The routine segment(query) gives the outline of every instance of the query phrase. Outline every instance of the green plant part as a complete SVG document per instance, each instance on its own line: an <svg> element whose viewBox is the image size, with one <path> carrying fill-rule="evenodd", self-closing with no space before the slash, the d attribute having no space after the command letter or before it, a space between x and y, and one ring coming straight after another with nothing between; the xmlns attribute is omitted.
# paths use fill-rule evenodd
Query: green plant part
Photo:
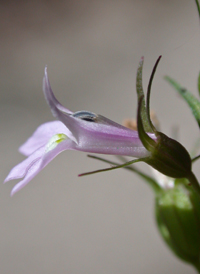
<svg viewBox="0 0 200 274"><path fill-rule="evenodd" d="M200 273L200 206L200 197L192 188L188 186L188 183L186 179L176 179L174 182L174 187L160 191L156 197L155 208L156 219L159 230L162 237L167 244L174 253L181 259L193 265L197 270Z"/></svg>

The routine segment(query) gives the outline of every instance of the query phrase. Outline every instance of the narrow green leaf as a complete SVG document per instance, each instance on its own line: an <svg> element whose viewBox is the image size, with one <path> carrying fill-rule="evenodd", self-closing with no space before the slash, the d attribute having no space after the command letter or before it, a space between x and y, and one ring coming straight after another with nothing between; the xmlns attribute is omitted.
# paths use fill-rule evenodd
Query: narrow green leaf
<svg viewBox="0 0 200 274"><path fill-rule="evenodd" d="M199 16L200 19L200 5L198 0L195 0L198 12Z"/></svg>
<svg viewBox="0 0 200 274"><path fill-rule="evenodd" d="M194 116L200 128L200 101L190 92L184 88L174 80L171 78L167 76L165 78L179 93L185 100L191 109Z"/></svg>
<svg viewBox="0 0 200 274"><path fill-rule="evenodd" d="M199 72L198 81L198 85L199 97L200 95L200 74Z"/></svg>

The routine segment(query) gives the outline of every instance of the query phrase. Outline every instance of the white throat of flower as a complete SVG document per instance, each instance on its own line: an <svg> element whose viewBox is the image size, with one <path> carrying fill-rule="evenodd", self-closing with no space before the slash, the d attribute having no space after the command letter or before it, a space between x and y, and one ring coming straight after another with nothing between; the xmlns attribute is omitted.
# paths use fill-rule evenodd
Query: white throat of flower
<svg viewBox="0 0 200 274"><path fill-rule="evenodd" d="M51 138L47 144L45 148L45 153L46 153L54 149L58 144L67 139L69 138L64 134L60 133L62 134L57 134L52 137Z"/></svg>

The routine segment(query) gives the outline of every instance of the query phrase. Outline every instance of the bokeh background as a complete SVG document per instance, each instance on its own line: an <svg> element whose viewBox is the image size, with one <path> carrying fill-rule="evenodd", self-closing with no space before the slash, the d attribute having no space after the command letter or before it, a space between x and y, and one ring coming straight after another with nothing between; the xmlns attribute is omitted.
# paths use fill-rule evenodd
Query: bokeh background
<svg viewBox="0 0 200 274"><path fill-rule="evenodd" d="M42 82L44 66L47 64L52 87L58 99L72 111L89 110L103 115L120 123L124 118L136 116L137 104L135 90L135 81L136 71L140 57L145 55L144 82L145 89L153 66L158 56L163 54L153 85L151 101L151 108L155 110L160 120L162 131L171 136L172 126L179 126L180 141L189 149L198 137L199 131L189 109L162 77L168 74L197 94L197 78L200 64L199 51L199 22L195 1L181 0L150 0L146 1L134 0L55 1L51 0L19 1L0 1L0 126L0 162L1 166L0 181L2 182L12 167L25 158L17 152L18 147L25 141L40 124L54 119L43 97ZM0 185L0 273L31 274L41 273L46 274L62 273L77 274L122 274L139 274L196 273L192 268L175 258L165 245L158 234L154 219L154 196L148 186L136 176L124 170L119 170L81 178L76 177L79 173L105 167L105 164L87 158L85 153L69 151L60 155L52 162L22 190L11 199L9 195L15 181ZM150 172L147 166L139 164L146 172ZM200 175L197 162L195 168L196 174Z"/></svg>

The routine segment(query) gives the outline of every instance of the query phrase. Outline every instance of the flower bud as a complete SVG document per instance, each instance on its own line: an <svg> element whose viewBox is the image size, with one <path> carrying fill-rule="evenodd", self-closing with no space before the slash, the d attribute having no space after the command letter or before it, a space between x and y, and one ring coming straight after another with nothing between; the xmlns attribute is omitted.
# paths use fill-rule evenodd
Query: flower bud
<svg viewBox="0 0 200 274"><path fill-rule="evenodd" d="M137 122L139 138L146 149L150 152L150 156L142 159L143 161L151 166L160 172L169 177L178 178L187 178L195 190L200 194L200 187L198 182L195 176L192 172L192 161L189 154L185 148L180 143L175 140L156 130L150 119L150 97L151 87L154 75L158 64L160 60L161 56L160 56L157 61L154 67L150 78L148 87L147 91L146 106L145 103L144 94L142 88L142 75L143 57L139 65L137 76L137 83L138 105ZM146 128L150 128L155 137L151 139L149 132Z"/></svg>
<svg viewBox="0 0 200 274"><path fill-rule="evenodd" d="M155 130L154 132L157 139L153 140L149 136L145 131L140 117L140 106L139 104L138 113L138 131L140 139L147 150L151 152L151 156L143 160L157 170L166 175L170 177L176 178L180 178L189 177L191 173L191 159L189 154L185 148L178 142L162 133Z"/></svg>
<svg viewBox="0 0 200 274"><path fill-rule="evenodd" d="M174 188L164 189L157 194L155 207L156 211L156 217L157 223L161 236L176 255L183 260L194 265L199 271L200 267L200 223L200 197L191 187L187 185L187 179L177 179L176 178Z"/></svg>

